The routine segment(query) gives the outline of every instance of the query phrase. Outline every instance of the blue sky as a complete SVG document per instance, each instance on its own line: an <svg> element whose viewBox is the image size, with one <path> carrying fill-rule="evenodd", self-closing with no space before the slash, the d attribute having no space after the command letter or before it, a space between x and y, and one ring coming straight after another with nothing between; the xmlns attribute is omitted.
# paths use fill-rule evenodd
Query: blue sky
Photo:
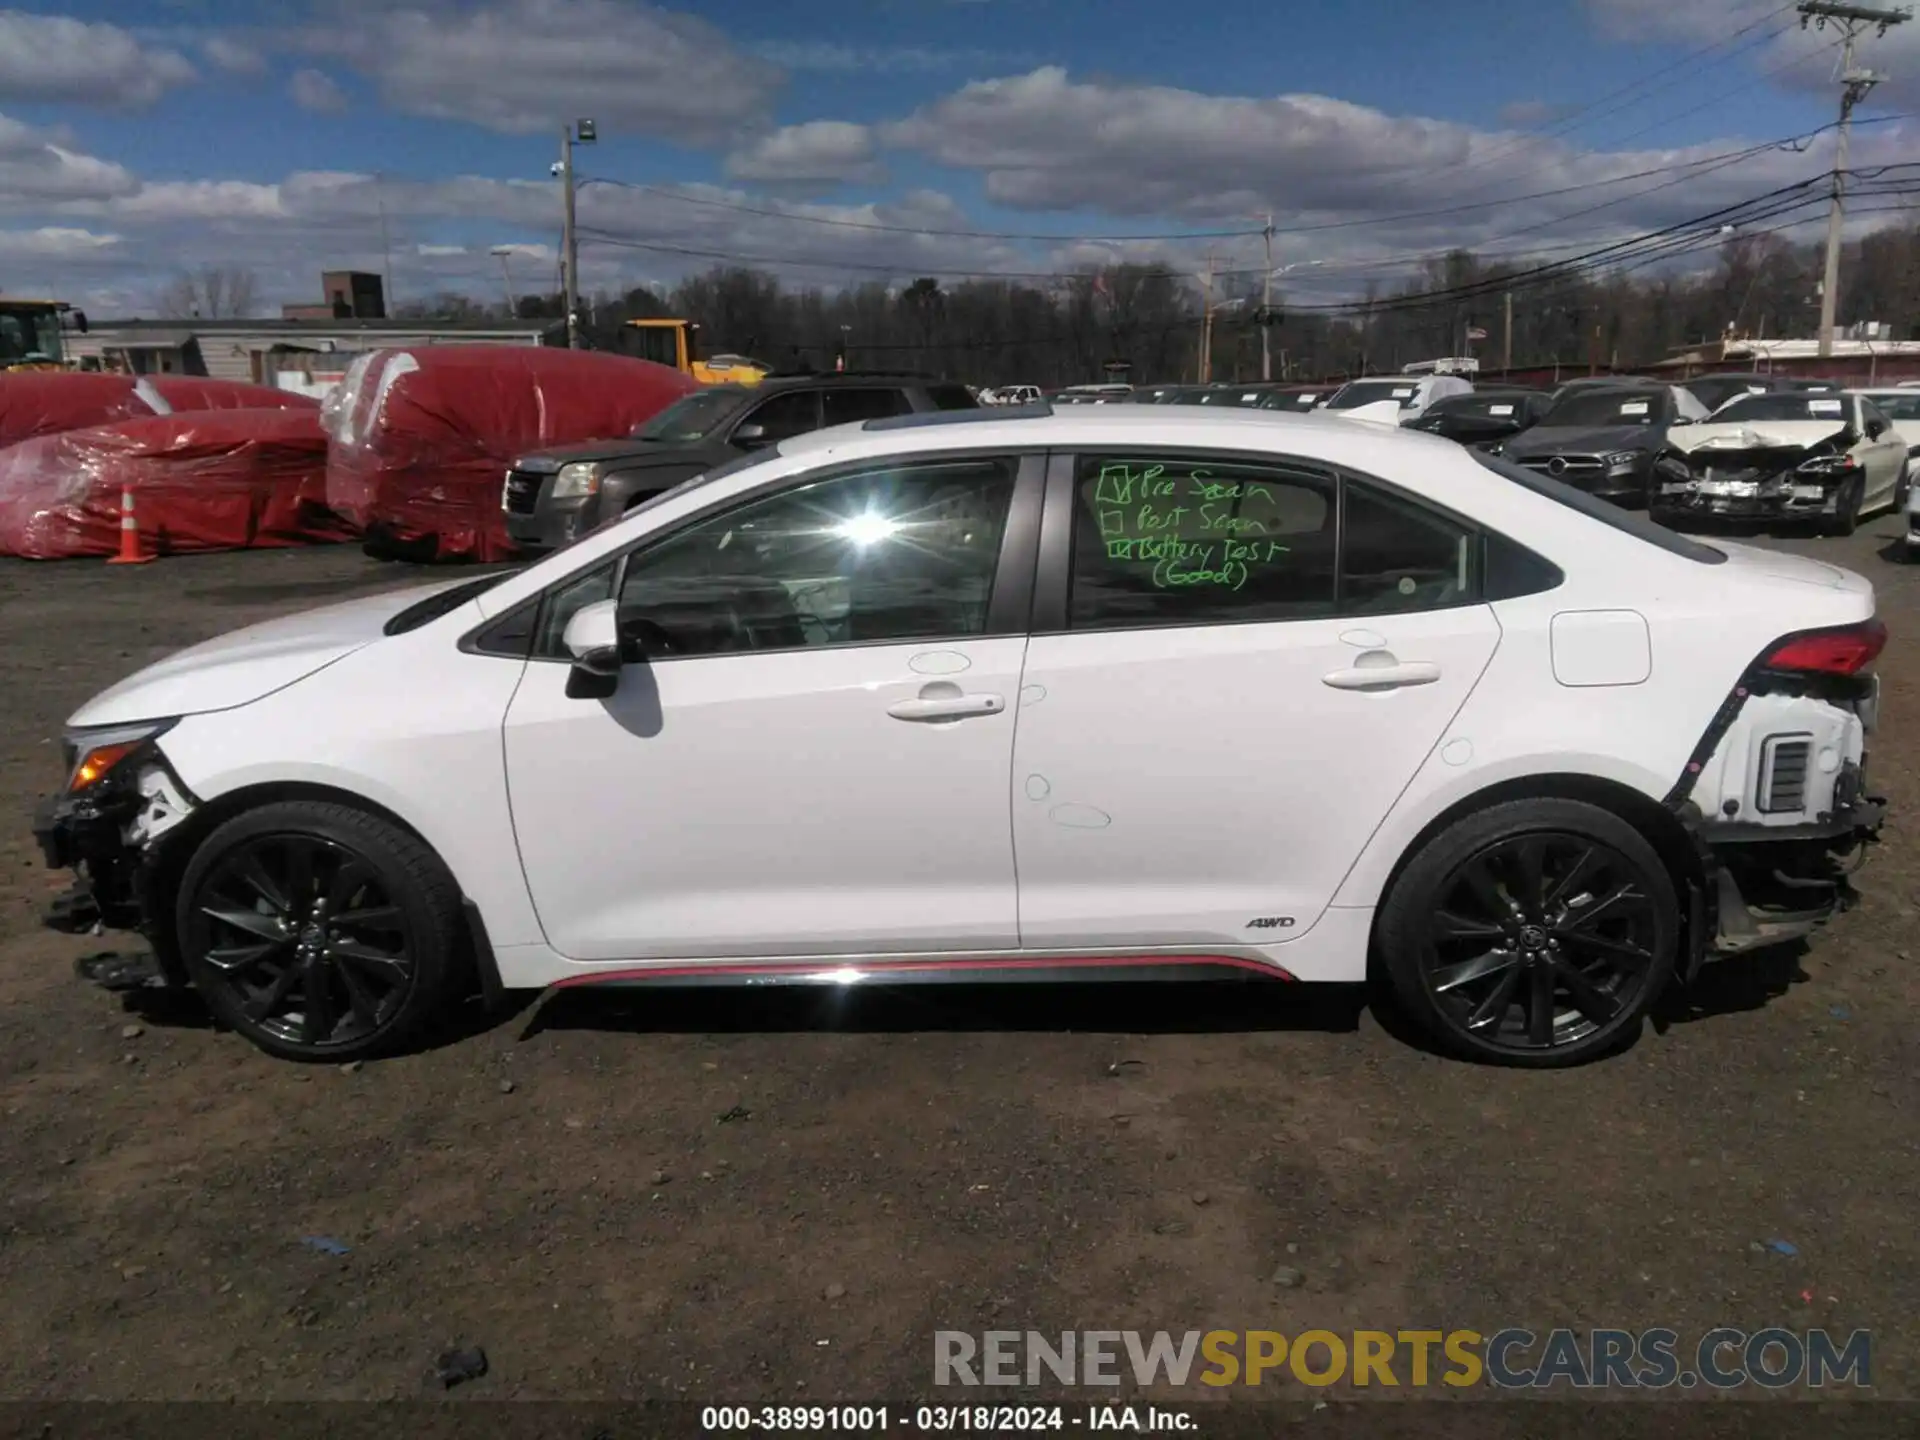
<svg viewBox="0 0 1920 1440"><path fill-rule="evenodd" d="M1284 229L1277 258L1299 268L1291 284L1335 293L1453 243L1500 249L1611 238L1703 211L1818 170L1823 138L1805 155L1768 151L1726 167L1714 158L1749 142L1816 131L1833 116L1832 36L1804 35L1778 0L1451 0L1445 4L1348 0L1219 0L1200 9L1149 0L730 0L726 5L594 0L76 0L0 12L0 190L10 189L0 265L114 307L137 307L183 265L244 264L273 298L302 298L322 265L385 262L407 286L493 291L496 245L517 245L529 286L552 267L559 209L547 176L561 119L592 114L602 138L579 156L581 173L660 189L592 188L581 197L588 283L666 282L722 253L783 259L790 277L818 284L915 273L1045 272L1105 258L1197 258L1208 243L1110 239L1252 228L1268 209ZM1920 36L1897 31L1862 54L1892 74L1863 115L1920 109ZM1862 154L1912 153L1920 131L1904 120L1862 129ZM1395 220L1460 198L1487 207L1452 219ZM1100 237L1094 242L970 239L965 231ZM1212 244L1235 267L1253 263L1245 238ZM1555 203L1516 197L1586 186ZM1619 177L1671 172L1670 186Z"/></svg>

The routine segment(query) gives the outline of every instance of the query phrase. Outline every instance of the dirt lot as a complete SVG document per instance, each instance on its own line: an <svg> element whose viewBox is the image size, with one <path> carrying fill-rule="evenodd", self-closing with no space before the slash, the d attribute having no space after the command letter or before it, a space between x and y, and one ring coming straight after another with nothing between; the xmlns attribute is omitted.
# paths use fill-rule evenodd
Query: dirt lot
<svg viewBox="0 0 1920 1440"><path fill-rule="evenodd" d="M31 801L55 783L61 719L93 691L167 651L245 622L411 578L349 550L176 559L140 569L0 562L0 1378L5 1398L360 1399L419 1396L432 1355L453 1341L484 1344L492 1372L458 1393L490 1398L683 1397L710 1402L926 1398L935 1329L1534 1327L1872 1327L1877 1393L1920 1398L1920 1242L1914 1223L1920 788L1920 572L1892 563L1888 517L1849 541L1788 541L1871 574L1892 627L1875 779L1895 803L1890 835L1863 873L1866 902L1801 954L1730 963L1627 1055L1573 1074L1528 1074L1443 1062L1387 1033L1358 997L1255 990L1090 989L569 999L522 1011L431 1052L346 1072L274 1063L183 1007L141 1014L73 977L75 957L116 944L42 932L36 911L54 887L27 832Z"/></svg>

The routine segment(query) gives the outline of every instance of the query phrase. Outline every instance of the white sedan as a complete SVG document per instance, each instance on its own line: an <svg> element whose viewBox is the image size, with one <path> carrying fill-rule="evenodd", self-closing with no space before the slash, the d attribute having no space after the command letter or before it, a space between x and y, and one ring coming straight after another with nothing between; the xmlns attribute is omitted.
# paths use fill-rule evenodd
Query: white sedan
<svg viewBox="0 0 1920 1440"><path fill-rule="evenodd" d="M1862 776L1882 631L1867 581L1814 559L1682 538L1531 472L1424 434L1266 411L1114 406L902 417L798 437L696 479L530 568L329 607L250 628L180 653L110 688L71 717L65 786L35 822L48 862L80 873L52 922L144 929L170 982L196 987L221 1022L283 1058L333 1061L401 1049L464 995L567 985L855 983L996 978L1359 982L1373 973L1437 1041L1466 1056L1536 1066L1571 1064L1629 1042L1655 999L1709 958L1806 933L1850 899L1845 870L1882 815Z"/></svg>

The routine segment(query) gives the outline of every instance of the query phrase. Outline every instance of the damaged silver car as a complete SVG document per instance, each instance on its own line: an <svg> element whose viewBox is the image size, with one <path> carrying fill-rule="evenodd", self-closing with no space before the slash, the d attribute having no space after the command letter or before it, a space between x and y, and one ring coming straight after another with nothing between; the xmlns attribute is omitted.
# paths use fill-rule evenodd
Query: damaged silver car
<svg viewBox="0 0 1920 1440"><path fill-rule="evenodd" d="M1656 465L1649 504L1653 518L1670 525L1684 525L1689 517L1706 516L1765 521L1812 520L1829 535L1849 536L1863 516L1898 507L1907 490L1908 444L1871 400L1852 392L1833 394L1780 391L1742 396L1729 401L1706 422L1670 432Z"/></svg>

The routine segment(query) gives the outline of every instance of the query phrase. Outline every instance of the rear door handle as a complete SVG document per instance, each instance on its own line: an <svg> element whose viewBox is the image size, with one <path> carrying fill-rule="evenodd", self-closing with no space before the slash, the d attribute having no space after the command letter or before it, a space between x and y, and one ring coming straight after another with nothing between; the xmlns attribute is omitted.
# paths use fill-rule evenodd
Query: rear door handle
<svg viewBox="0 0 1920 1440"><path fill-rule="evenodd" d="M887 713L894 718L907 721L929 721L996 714L1005 709L1004 696L988 693L974 693L902 700L889 705Z"/></svg>
<svg viewBox="0 0 1920 1440"><path fill-rule="evenodd" d="M1403 662L1384 665L1366 666L1337 670L1324 676L1323 683L1333 688L1347 690L1387 690L1435 683L1442 674L1438 665L1428 662Z"/></svg>

